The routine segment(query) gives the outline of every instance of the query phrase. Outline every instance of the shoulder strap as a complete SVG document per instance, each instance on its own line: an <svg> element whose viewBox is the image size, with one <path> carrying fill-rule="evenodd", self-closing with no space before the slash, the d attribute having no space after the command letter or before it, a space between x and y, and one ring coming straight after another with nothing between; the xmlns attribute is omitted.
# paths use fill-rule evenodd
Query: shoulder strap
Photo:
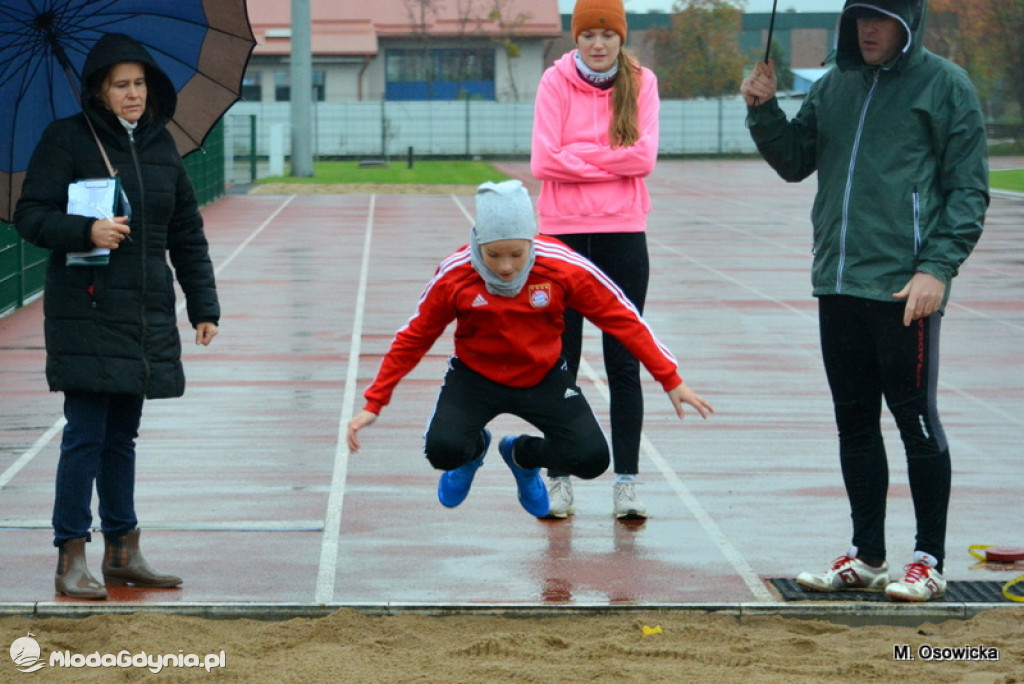
<svg viewBox="0 0 1024 684"><path fill-rule="evenodd" d="M117 177L117 170L113 168L105 149L100 140L93 124L87 112L83 112L85 119L101 155L110 177Z"/></svg>

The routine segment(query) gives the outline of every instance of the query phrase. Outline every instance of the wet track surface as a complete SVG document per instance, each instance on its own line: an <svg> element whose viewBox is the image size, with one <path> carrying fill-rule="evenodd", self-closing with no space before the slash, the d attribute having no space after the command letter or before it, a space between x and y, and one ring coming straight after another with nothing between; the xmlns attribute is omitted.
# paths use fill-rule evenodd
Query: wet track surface
<svg viewBox="0 0 1024 684"><path fill-rule="evenodd" d="M810 210L815 182L787 186L759 162L662 162L649 182L654 204L648 237L652 268L646 318L680 360L682 376L718 409L707 422L691 411L680 424L656 383L645 373L646 417L639 492L652 516L642 524L616 522L611 513L613 475L574 484L577 514L566 521L537 521L518 507L513 478L493 447L466 502L451 511L436 503L436 476L421 454L421 437L452 345L446 336L403 383L377 423L362 433L363 450L349 454L343 430L397 328L403 324L439 261L467 240L473 209L472 194L230 195L203 209L224 311L220 335L210 348L194 347L190 328L182 323L188 389L183 399L146 402L138 448L137 504L146 555L153 565L184 576L186 584L176 590L113 589L110 603L130 606L390 605L563 607L777 605L781 599L766 580L821 568L848 547L849 523L828 393L818 349L816 303L809 294ZM1019 244L1024 201L996 197L982 241L957 278L943 327L940 408L951 446L954 472L946 576L952 580L1009 580L999 567L980 565L966 551L970 544L1020 544L1019 447L1024 401L1024 260ZM55 557L49 523L61 423L61 396L45 390L41 300L0 320L0 602L9 612L71 610L80 603L53 595ZM886 416L891 475L888 527L891 566L898 569L913 551L913 518L901 443ZM598 335L587 327L580 385L607 426L606 388ZM495 436L531 429L513 417L501 417L491 426ZM88 552L97 575L103 551L98 532ZM506 164L505 170L528 180L528 164Z"/></svg>

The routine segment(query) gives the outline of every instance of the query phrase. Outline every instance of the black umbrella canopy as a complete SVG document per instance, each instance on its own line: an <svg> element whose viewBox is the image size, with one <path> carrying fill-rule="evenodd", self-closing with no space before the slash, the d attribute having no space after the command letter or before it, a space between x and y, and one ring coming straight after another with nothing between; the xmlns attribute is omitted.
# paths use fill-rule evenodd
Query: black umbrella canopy
<svg viewBox="0 0 1024 684"><path fill-rule="evenodd" d="M10 222L30 156L49 122L81 111L77 89L84 60L94 43L107 32L130 35L147 49L172 82L178 94L177 110L168 127L182 156L198 148L225 111L239 99L244 72L255 43L244 0L4 0L0 8L0 219Z"/></svg>

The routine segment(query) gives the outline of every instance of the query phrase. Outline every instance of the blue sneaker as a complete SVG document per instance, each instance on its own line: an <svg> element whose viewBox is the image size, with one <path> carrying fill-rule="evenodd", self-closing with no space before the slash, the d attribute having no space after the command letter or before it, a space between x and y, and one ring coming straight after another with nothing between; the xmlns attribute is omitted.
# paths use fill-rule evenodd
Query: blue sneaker
<svg viewBox="0 0 1024 684"><path fill-rule="evenodd" d="M473 481L476 471L483 463L484 458L491 442L491 433L485 429L481 433L484 440L484 449L479 457L453 470L444 472L440 477L438 485L438 499L443 506L452 508L461 504L467 497Z"/></svg>
<svg viewBox="0 0 1024 684"><path fill-rule="evenodd" d="M518 438L514 436L506 436L499 442L499 451L516 479L519 501L525 510L536 517L546 517L550 511L550 504L547 490L540 472L540 468L522 468L516 464L513 457L516 443Z"/></svg>

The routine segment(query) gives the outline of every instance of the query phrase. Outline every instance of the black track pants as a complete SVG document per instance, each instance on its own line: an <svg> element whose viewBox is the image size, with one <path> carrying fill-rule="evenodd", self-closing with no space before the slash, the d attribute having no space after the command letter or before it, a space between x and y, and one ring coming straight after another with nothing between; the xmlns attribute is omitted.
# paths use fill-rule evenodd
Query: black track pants
<svg viewBox="0 0 1024 684"><path fill-rule="evenodd" d="M436 469L452 470L479 456L482 448L481 431L496 416L506 413L520 417L541 430L543 437L522 435L516 445L515 456L520 466L552 468L581 478L592 479L605 472L609 464L609 450L606 438L597 420L564 361L560 361L539 384L530 388L514 388L496 383L468 368L456 358L452 358L425 435L425 455ZM494 435L495 447L500 436Z"/></svg>
<svg viewBox="0 0 1024 684"><path fill-rule="evenodd" d="M942 569L951 478L950 454L936 406L941 313L903 326L904 302L882 302L840 295L819 297L820 334L824 364L832 395L839 436L841 468L851 508L854 544L865 561L876 565L886 558L885 527L886 501L889 478L887 459L880 426L881 404L883 397L897 424L906 453L909 483L915 510L917 529L915 549L936 556Z"/></svg>

